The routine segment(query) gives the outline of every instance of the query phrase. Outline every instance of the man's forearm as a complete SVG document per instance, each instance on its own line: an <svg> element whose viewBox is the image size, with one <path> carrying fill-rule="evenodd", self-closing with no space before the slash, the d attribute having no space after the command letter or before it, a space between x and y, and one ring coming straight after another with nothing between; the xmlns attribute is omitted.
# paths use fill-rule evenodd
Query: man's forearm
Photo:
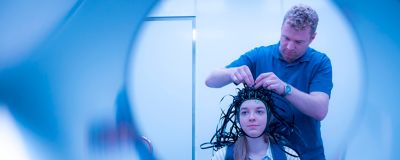
<svg viewBox="0 0 400 160"><path fill-rule="evenodd" d="M309 94L303 92L297 89L293 88L293 92L285 97L288 101L292 103L295 107L303 113L315 119L320 121L324 119L326 117L328 110L329 101L329 97L326 93L320 92L313 92Z"/></svg>
<svg viewBox="0 0 400 160"><path fill-rule="evenodd" d="M208 87L215 88L219 88L224 86L232 82L229 71L229 69L223 68L219 69L214 70L207 78L205 83Z"/></svg>

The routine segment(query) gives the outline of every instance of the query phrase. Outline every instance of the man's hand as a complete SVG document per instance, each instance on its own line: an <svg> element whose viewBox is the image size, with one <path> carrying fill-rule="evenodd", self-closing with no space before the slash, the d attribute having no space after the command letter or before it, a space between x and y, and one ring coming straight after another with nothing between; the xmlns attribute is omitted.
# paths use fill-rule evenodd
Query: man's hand
<svg viewBox="0 0 400 160"><path fill-rule="evenodd" d="M254 80L251 72L248 66L244 65L243 66L232 68L229 69L230 77L233 83L237 85L241 83L247 84L249 86L253 86L254 84Z"/></svg>
<svg viewBox="0 0 400 160"><path fill-rule="evenodd" d="M259 75L255 81L255 88L263 87L264 88L272 91L280 95L282 95L285 91L285 82L284 82L277 77L273 72L266 72L268 73L263 73Z"/></svg>

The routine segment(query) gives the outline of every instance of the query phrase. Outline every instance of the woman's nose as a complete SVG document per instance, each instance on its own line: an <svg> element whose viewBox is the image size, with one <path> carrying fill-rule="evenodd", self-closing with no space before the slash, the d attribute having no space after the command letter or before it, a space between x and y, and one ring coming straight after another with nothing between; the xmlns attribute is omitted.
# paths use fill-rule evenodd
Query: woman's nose
<svg viewBox="0 0 400 160"><path fill-rule="evenodd" d="M255 120L255 116L254 113L250 113L249 118L250 121L254 121Z"/></svg>

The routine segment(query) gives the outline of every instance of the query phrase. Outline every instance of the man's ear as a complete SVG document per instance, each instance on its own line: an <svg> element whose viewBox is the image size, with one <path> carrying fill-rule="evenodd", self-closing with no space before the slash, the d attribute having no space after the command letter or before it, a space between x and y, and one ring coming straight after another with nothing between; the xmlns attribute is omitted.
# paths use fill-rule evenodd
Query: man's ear
<svg viewBox="0 0 400 160"><path fill-rule="evenodd" d="M311 42L314 40L317 33L318 32L315 32L311 34L310 41Z"/></svg>

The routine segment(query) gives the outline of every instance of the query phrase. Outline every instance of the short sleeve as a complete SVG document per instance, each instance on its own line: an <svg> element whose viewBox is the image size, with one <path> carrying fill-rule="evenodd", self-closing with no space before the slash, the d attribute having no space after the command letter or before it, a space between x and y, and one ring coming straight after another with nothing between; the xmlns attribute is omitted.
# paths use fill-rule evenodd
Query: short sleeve
<svg viewBox="0 0 400 160"><path fill-rule="evenodd" d="M257 55L260 49L261 48L255 48L251 50L242 55L237 59L230 64L225 67L228 68L237 67L245 65L249 67L250 69L253 68L254 68L255 60L257 59Z"/></svg>
<svg viewBox="0 0 400 160"><path fill-rule="evenodd" d="M325 55L323 56L322 56L320 64L319 64L316 72L310 85L310 92L317 91L323 92L328 94L330 96L332 88L333 88L332 77L332 68L330 59Z"/></svg>

